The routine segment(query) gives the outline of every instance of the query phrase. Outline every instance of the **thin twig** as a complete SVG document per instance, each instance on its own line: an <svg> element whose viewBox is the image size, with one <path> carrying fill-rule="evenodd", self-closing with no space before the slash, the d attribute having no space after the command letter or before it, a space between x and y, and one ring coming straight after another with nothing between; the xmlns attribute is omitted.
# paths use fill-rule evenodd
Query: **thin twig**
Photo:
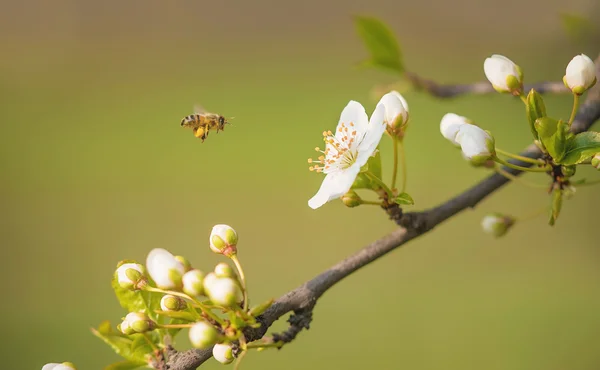
<svg viewBox="0 0 600 370"><path fill-rule="evenodd" d="M332 286L359 269L414 239L426 233L449 218L466 209L475 207L482 200L509 182L507 178L495 173L460 194L438 206L421 212L407 213L395 220L401 227L348 257L301 286L287 293L281 297L257 319L262 325L257 328L249 328L243 331L248 343L261 339L266 333L271 324L290 311L298 312L311 311L318 299ZM586 132L600 117L600 83L588 92L586 103L582 104L571 127L572 133ZM190 350L173 354L169 358L169 370L194 370L212 356L212 348L204 350ZM542 154L533 143L519 155L529 158L539 158ZM523 173L515 169L504 167L503 170L516 176ZM527 167L532 164L512 159L511 164ZM600 80L600 55L596 60L597 74Z"/></svg>

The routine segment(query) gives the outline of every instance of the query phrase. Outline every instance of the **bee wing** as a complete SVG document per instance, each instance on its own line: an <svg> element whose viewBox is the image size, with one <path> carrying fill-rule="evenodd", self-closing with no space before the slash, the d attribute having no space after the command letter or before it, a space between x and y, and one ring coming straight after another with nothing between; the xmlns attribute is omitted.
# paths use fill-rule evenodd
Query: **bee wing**
<svg viewBox="0 0 600 370"><path fill-rule="evenodd" d="M204 114L209 113L201 105L197 104L195 104L194 107L194 113L200 114Z"/></svg>

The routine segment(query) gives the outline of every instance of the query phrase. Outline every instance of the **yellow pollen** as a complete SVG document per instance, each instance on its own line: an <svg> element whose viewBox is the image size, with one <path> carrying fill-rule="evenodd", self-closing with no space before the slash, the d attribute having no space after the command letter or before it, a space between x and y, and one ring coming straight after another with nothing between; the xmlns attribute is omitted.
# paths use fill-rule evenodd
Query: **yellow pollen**
<svg viewBox="0 0 600 370"><path fill-rule="evenodd" d="M357 133L357 131L353 131L352 134L354 137Z"/></svg>
<svg viewBox="0 0 600 370"><path fill-rule="evenodd" d="M325 156L320 156L317 158L321 161L323 161L325 158Z"/></svg>
<svg viewBox="0 0 600 370"><path fill-rule="evenodd" d="M332 135L332 131L328 131L328 133L327 131L328 135L332 136L330 135Z"/></svg>
<svg viewBox="0 0 600 370"><path fill-rule="evenodd" d="M351 122L348 124L353 127L355 125L353 124L355 123Z"/></svg>
<svg viewBox="0 0 600 370"><path fill-rule="evenodd" d="M308 161L309 164L313 162L313 159L311 158L309 158Z"/></svg>
<svg viewBox="0 0 600 370"><path fill-rule="evenodd" d="M316 146L315 151L319 152L321 150L319 149L321 148L317 147Z"/></svg>

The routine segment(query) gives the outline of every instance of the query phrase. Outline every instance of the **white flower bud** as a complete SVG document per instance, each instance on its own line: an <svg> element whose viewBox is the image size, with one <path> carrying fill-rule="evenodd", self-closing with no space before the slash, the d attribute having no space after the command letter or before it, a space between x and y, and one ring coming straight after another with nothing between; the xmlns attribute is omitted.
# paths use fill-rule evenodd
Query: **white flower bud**
<svg viewBox="0 0 600 370"><path fill-rule="evenodd" d="M215 343L216 343L219 338L219 334L215 327L205 321L201 321L194 324L189 330L189 338L191 343L195 348L204 349L208 348Z"/></svg>
<svg viewBox="0 0 600 370"><path fill-rule="evenodd" d="M396 91L391 91L382 97L378 104L383 104L385 108L384 120L387 125L387 129L388 133L397 135L401 138L409 118L409 109L406 100Z"/></svg>
<svg viewBox="0 0 600 370"><path fill-rule="evenodd" d="M162 297L160 303L161 310L166 311L179 311L187 308L186 302L182 298L172 295L167 294Z"/></svg>
<svg viewBox="0 0 600 370"><path fill-rule="evenodd" d="M518 96L522 91L523 87L523 75L519 66L504 56L495 54L485 60L484 65L484 72L487 78L497 92L508 92Z"/></svg>
<svg viewBox="0 0 600 370"><path fill-rule="evenodd" d="M175 259L181 263L184 267L185 272L190 271L192 268L191 263L185 257L181 256L174 256Z"/></svg>
<svg viewBox="0 0 600 370"><path fill-rule="evenodd" d="M117 268L116 272L118 284L125 289L138 289L147 282L144 276L144 269L141 264L133 263L124 263Z"/></svg>
<svg viewBox="0 0 600 370"><path fill-rule="evenodd" d="M574 57L569 63L566 68L566 73L563 79L565 86L572 90L573 93L579 95L583 94L586 90L592 87L596 82L596 70L594 62L589 57L583 54Z"/></svg>
<svg viewBox="0 0 600 370"><path fill-rule="evenodd" d="M130 325L128 321L127 320L123 320L118 327L118 328L123 334L127 335L131 335L136 333L134 329L130 327Z"/></svg>
<svg viewBox="0 0 600 370"><path fill-rule="evenodd" d="M193 269L184 274L182 279L183 285L183 291L187 294L193 297L199 296L203 294L203 285L204 275L201 271L197 269Z"/></svg>
<svg viewBox="0 0 600 370"><path fill-rule="evenodd" d="M460 127L465 124L471 124L471 121L465 117L452 113L446 113L442 118L440 124L440 131L443 136L448 140L452 142L456 147L461 145L456 141L456 136Z"/></svg>
<svg viewBox="0 0 600 370"><path fill-rule="evenodd" d="M45 364L42 368L42 370L76 370L75 365L69 362L65 362L63 363L51 363Z"/></svg>
<svg viewBox="0 0 600 370"><path fill-rule="evenodd" d="M222 343L224 344L216 344L213 348L213 357L219 362L223 364L227 364L231 363L234 359L232 346L230 344L226 344Z"/></svg>
<svg viewBox="0 0 600 370"><path fill-rule="evenodd" d="M214 272L216 276L221 278L222 277L237 278L237 276L234 270L231 266L226 263L220 263L215 266Z"/></svg>
<svg viewBox="0 0 600 370"><path fill-rule="evenodd" d="M455 139L461 146L462 151L465 157L475 164L485 162L495 155L495 145L494 138L486 131L474 125L461 125Z"/></svg>
<svg viewBox="0 0 600 370"><path fill-rule="evenodd" d="M507 216L497 213L492 213L485 216L482 220L481 225L484 232L491 234L496 237L503 236L510 228L514 224L515 220L511 217Z"/></svg>
<svg viewBox="0 0 600 370"><path fill-rule="evenodd" d="M217 305L224 307L231 307L241 302L243 298L241 289L236 281L230 278L220 277L215 276L209 277L210 273L204 280L204 289L210 300Z"/></svg>
<svg viewBox="0 0 600 370"><path fill-rule="evenodd" d="M166 289L180 288L182 276L185 272L184 265L174 257L171 253L164 249L160 248L155 248L147 255L146 266L149 274L156 283L159 288Z"/></svg>
<svg viewBox="0 0 600 370"><path fill-rule="evenodd" d="M237 252L236 246L238 242L238 237L236 231L232 227L223 224L219 224L214 226L211 232L210 237L210 247L213 252L224 255L230 257L236 254Z"/></svg>
<svg viewBox="0 0 600 370"><path fill-rule="evenodd" d="M127 314L123 321L128 327L132 329L137 333L142 333L153 330L157 325L145 314L141 312L132 312ZM121 329L123 332L123 323Z"/></svg>
<svg viewBox="0 0 600 370"><path fill-rule="evenodd" d="M599 170L600 170L600 153L598 154L596 154L591 160L591 165L595 168Z"/></svg>

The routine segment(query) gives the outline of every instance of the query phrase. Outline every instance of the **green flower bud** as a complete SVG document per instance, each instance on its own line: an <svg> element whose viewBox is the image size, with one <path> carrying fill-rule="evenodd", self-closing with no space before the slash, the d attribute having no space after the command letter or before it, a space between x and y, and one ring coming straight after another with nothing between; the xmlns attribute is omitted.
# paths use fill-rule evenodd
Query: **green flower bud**
<svg viewBox="0 0 600 370"><path fill-rule="evenodd" d="M576 167L575 165L571 165L569 166L561 166L561 171L564 177L568 178L574 176L576 172Z"/></svg>
<svg viewBox="0 0 600 370"><path fill-rule="evenodd" d="M237 276L233 268L227 264L225 263L221 263L217 264L214 270L215 275L220 278L226 277L229 278L237 278Z"/></svg>
<svg viewBox="0 0 600 370"><path fill-rule="evenodd" d="M228 308L236 306L243 300L241 289L236 280L229 278L218 277L214 274L208 274L204 281L204 289L211 301L217 305Z"/></svg>
<svg viewBox="0 0 600 370"><path fill-rule="evenodd" d="M220 339L220 335L216 328L207 322L201 321L196 323L190 328L189 333L189 338L191 343L195 348L204 349L208 348L214 344Z"/></svg>
<svg viewBox="0 0 600 370"><path fill-rule="evenodd" d="M117 281L120 287L125 289L138 290L142 288L146 285L147 281L146 277L144 275L144 268L141 264L135 263L119 263L118 267L115 273Z"/></svg>
<svg viewBox="0 0 600 370"><path fill-rule="evenodd" d="M162 297L160 304L161 310L166 311L179 311L183 310L187 308L186 302L182 298L172 295L167 294Z"/></svg>
<svg viewBox="0 0 600 370"><path fill-rule="evenodd" d="M174 256L174 258L182 264L185 272L190 271L192 268L191 263L185 257L181 256Z"/></svg>
<svg viewBox="0 0 600 370"><path fill-rule="evenodd" d="M598 154L596 154L591 160L591 165L595 168L599 170L600 170L600 153Z"/></svg>
<svg viewBox="0 0 600 370"><path fill-rule="evenodd" d="M358 206L361 204L361 198L355 191L351 190L344 194L341 198L343 204L350 208Z"/></svg>
<svg viewBox="0 0 600 370"><path fill-rule="evenodd" d="M506 234L510 228L514 225L515 221L512 217L500 214L501 213L492 213L485 216L482 220L481 226L485 232L490 234L496 237L500 237Z"/></svg>
<svg viewBox="0 0 600 370"><path fill-rule="evenodd" d="M133 329L137 333L142 333L150 331L155 329L156 325L146 314L139 312L130 312L125 318L123 322L124 323L126 322L129 328ZM123 323L121 328L123 332Z"/></svg>
<svg viewBox="0 0 600 370"><path fill-rule="evenodd" d="M204 276L203 272L197 269L193 269L184 274L182 279L183 285L183 291L187 294L193 297L199 296L203 294L203 284Z"/></svg>
<svg viewBox="0 0 600 370"><path fill-rule="evenodd" d="M210 242L210 247L212 251L219 254L223 254L228 257L234 256L237 252L236 248L238 241L238 237L236 231L228 225L220 224L213 227L209 240Z"/></svg>

